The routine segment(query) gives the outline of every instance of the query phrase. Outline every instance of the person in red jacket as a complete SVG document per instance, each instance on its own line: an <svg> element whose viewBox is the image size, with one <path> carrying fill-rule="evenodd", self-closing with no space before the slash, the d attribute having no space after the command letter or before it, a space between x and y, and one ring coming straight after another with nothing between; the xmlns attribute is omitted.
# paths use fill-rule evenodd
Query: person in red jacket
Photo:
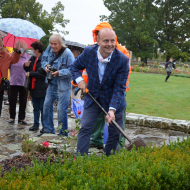
<svg viewBox="0 0 190 190"><path fill-rule="evenodd" d="M1 85L2 78L8 78L8 70L11 64L13 64L17 63L20 58L21 51L20 50L20 45L19 45L15 47L16 49L14 54L13 55L13 56L7 52L5 51L3 51L3 41L0 37L0 87ZM0 115L1 117L2 104L4 92L4 90L0 90Z"/></svg>
<svg viewBox="0 0 190 190"><path fill-rule="evenodd" d="M93 128L93 131L91 136L90 147L104 148L103 147L103 137L104 133L105 117L104 113L102 111L99 116ZM116 38L116 48L124 54L129 58L129 73L128 78L126 84L126 94L129 89L129 77L131 73L130 59L130 55L127 49L119 44L117 40L117 35ZM107 22L103 22L99 24L98 24L92 32L94 43L98 42L97 41L97 37L100 30L104 28L109 28L113 30L112 26L108 23ZM83 72L82 76L87 85L88 82L88 74L85 69ZM122 142L126 140L125 139L122 134L119 140L118 148L121 148L122 146ZM125 126L126 109L124 111L124 119L123 130Z"/></svg>

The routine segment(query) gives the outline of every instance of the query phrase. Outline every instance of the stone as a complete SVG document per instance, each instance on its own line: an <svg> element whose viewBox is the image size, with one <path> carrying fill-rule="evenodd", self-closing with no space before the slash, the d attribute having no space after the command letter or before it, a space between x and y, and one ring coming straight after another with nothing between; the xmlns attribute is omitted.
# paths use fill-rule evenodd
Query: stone
<svg viewBox="0 0 190 190"><path fill-rule="evenodd" d="M7 136L8 137L8 141L13 141L15 138L15 134L13 133Z"/></svg>
<svg viewBox="0 0 190 190"><path fill-rule="evenodd" d="M15 156L21 156L19 155L23 154L23 152L19 152L9 155L10 159L11 158Z"/></svg>
<svg viewBox="0 0 190 190"><path fill-rule="evenodd" d="M30 141L36 142L42 138L39 137L31 137L33 138L29 138L29 142Z"/></svg>
<svg viewBox="0 0 190 190"><path fill-rule="evenodd" d="M152 127L155 128L161 128L162 126L162 118L158 118L158 117L154 119L152 123Z"/></svg>
<svg viewBox="0 0 190 190"><path fill-rule="evenodd" d="M0 155L0 161L4 160L4 159L8 158L8 156L2 155Z"/></svg>
<svg viewBox="0 0 190 190"><path fill-rule="evenodd" d="M137 125L140 126L144 126L145 117L141 116L138 118L138 120Z"/></svg>
<svg viewBox="0 0 190 190"><path fill-rule="evenodd" d="M190 121L187 125L187 133L190 133Z"/></svg>
<svg viewBox="0 0 190 190"><path fill-rule="evenodd" d="M89 148L89 151L87 152L94 153L99 153L100 152L99 149L95 148Z"/></svg>
<svg viewBox="0 0 190 190"><path fill-rule="evenodd" d="M51 149L56 149L58 147L53 143L49 143L49 146L47 146Z"/></svg>
<svg viewBox="0 0 190 190"><path fill-rule="evenodd" d="M188 122L184 120L173 120L171 124L170 129L177 131L186 132L187 132L188 128Z"/></svg>
<svg viewBox="0 0 190 190"><path fill-rule="evenodd" d="M170 120L163 118L162 123L161 121L162 129L170 129L170 127L172 120Z"/></svg>
<svg viewBox="0 0 190 190"><path fill-rule="evenodd" d="M64 141L63 140L59 140L53 139L51 140L49 140L47 141L55 144L60 144Z"/></svg>
<svg viewBox="0 0 190 190"><path fill-rule="evenodd" d="M50 134L46 133L41 136L42 137L57 137L57 135L55 134Z"/></svg>
<svg viewBox="0 0 190 190"><path fill-rule="evenodd" d="M10 150L14 150L14 151L18 150L22 150L21 143L17 144L9 144L7 148Z"/></svg>
<svg viewBox="0 0 190 190"><path fill-rule="evenodd" d="M138 121L138 117L136 116L126 116L126 122L124 123L128 124L132 124L136 125L136 124Z"/></svg>
<svg viewBox="0 0 190 190"><path fill-rule="evenodd" d="M148 127L153 128L153 124L152 126L154 119L153 117L147 117L144 122L144 127Z"/></svg>

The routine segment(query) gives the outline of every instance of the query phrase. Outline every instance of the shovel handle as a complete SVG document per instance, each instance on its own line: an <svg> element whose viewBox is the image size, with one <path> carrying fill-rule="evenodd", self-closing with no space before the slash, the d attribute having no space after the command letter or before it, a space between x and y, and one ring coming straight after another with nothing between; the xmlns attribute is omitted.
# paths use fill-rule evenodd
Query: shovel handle
<svg viewBox="0 0 190 190"><path fill-rule="evenodd" d="M104 109L98 102L90 93L88 89L86 87L85 92L86 93L90 96L90 97L98 106L104 113L105 115L109 115ZM122 129L116 122L115 120L112 120L112 122L115 126L122 134L131 144L132 141L125 133ZM76 85L72 80L71 83L74 87L78 87L77 83Z"/></svg>
<svg viewBox="0 0 190 190"><path fill-rule="evenodd" d="M122 134L131 144L132 140L129 138L131 137L128 137L122 129L117 123L115 120L112 120L112 122L115 126ZM90 97L98 106L104 113L105 115L109 115L104 109L98 102L90 93L91 92L87 92L87 93Z"/></svg>
<svg viewBox="0 0 190 190"><path fill-rule="evenodd" d="M77 84L72 81L71 80L71 84L75 87L78 87L78 84ZM86 87L85 92L86 93L90 92L89 91Z"/></svg>
<svg viewBox="0 0 190 190"><path fill-rule="evenodd" d="M78 85L72 81L71 82L72 86L77 87L78 87Z"/></svg>

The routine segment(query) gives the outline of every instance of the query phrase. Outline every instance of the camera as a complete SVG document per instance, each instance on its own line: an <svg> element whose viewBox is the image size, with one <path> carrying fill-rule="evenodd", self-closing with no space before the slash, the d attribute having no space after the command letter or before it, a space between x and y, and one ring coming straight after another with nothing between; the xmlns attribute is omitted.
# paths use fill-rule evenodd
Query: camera
<svg viewBox="0 0 190 190"><path fill-rule="evenodd" d="M47 69L51 70L49 71L51 72L47 73L47 78L48 82L52 81L53 80L53 76L52 73L53 73L58 70L54 67L52 66L47 66Z"/></svg>
<svg viewBox="0 0 190 190"><path fill-rule="evenodd" d="M52 73L53 73L58 70L54 67L52 66L47 66L47 69L51 70L49 71L51 72L47 73L46 72L44 69L40 68L38 69L38 73L39 73L43 76L47 76L48 83L53 80L53 76Z"/></svg>

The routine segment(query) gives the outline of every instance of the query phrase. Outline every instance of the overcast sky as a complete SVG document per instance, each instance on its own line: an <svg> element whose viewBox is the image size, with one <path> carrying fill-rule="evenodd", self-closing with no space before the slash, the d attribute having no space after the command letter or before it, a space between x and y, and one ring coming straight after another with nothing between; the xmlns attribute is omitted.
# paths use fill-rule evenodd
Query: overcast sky
<svg viewBox="0 0 190 190"><path fill-rule="evenodd" d="M109 15L110 13L103 3L103 0L61 0L62 4L65 6L64 17L65 19L69 19L70 21L67 25L65 29L67 31L69 31L69 34L65 36L66 41L67 40L76 42L81 43L86 45L94 43L93 42L92 35L92 31L95 27L96 25L100 23L100 15ZM41 4L43 4L43 8L49 12L50 13L51 12L51 8L55 6L55 4L59 1L41 0L35 0Z"/></svg>

